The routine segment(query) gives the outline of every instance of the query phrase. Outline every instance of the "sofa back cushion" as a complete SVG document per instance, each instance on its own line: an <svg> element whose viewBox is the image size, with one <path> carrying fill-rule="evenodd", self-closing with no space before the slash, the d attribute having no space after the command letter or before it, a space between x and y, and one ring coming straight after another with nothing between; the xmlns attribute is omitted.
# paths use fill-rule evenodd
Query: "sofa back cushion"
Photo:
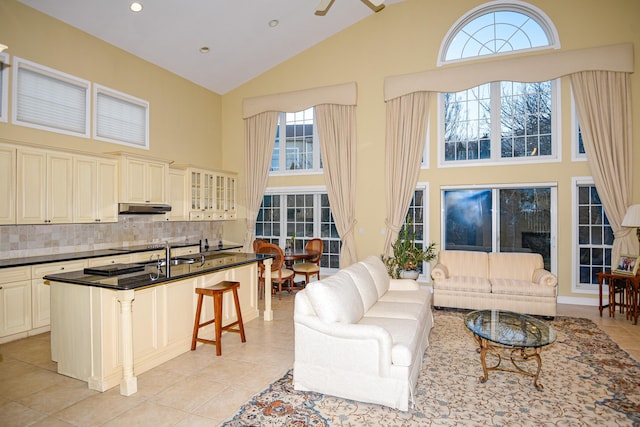
<svg viewBox="0 0 640 427"><path fill-rule="evenodd" d="M356 323L363 317L364 311L362 299L353 280L349 274L342 271L339 272L323 280L312 282L305 288L310 303L317 315L323 322L330 323Z"/></svg>
<svg viewBox="0 0 640 427"><path fill-rule="evenodd" d="M365 314L377 301L378 299L378 292L374 280L369 271L363 263L356 263L342 270L351 276L358 290L362 300Z"/></svg>
<svg viewBox="0 0 640 427"><path fill-rule="evenodd" d="M450 277L459 276L489 278L488 254L486 252L474 251L450 250L440 250L438 257L438 263L442 264L446 266Z"/></svg>
<svg viewBox="0 0 640 427"><path fill-rule="evenodd" d="M533 279L533 273L535 269L544 268L543 258L540 254L528 253L489 253L489 263L490 279L510 279L521 280L531 282Z"/></svg>
<svg viewBox="0 0 640 427"><path fill-rule="evenodd" d="M390 284L390 278L386 267L380 258L375 256L369 256L359 263L365 266L371 275L375 284L378 294L378 298L384 295L388 291Z"/></svg>

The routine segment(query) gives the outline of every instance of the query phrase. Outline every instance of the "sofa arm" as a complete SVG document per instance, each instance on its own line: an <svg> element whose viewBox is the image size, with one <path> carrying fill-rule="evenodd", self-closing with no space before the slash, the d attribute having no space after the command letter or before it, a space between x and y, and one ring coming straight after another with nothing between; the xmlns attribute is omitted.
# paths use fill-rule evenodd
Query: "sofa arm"
<svg viewBox="0 0 640 427"><path fill-rule="evenodd" d="M534 270L533 275L532 281L539 284L549 286L557 286L557 277L550 272L544 269L539 268Z"/></svg>
<svg viewBox="0 0 640 427"><path fill-rule="evenodd" d="M391 278L389 285L389 290L394 291L406 291L419 290L420 286L415 280L409 279L395 279Z"/></svg>
<svg viewBox="0 0 640 427"><path fill-rule="evenodd" d="M444 265L439 263L435 265L431 271L431 275L432 279L437 280L442 280L446 279L449 275L448 268Z"/></svg>
<svg viewBox="0 0 640 427"><path fill-rule="evenodd" d="M332 323L325 323L315 316L305 316L300 315L294 316L295 332L295 358L296 362L309 363L329 367L334 366L344 370L385 376L389 376L392 360L391 355L393 343L391 335L382 327L375 325Z"/></svg>

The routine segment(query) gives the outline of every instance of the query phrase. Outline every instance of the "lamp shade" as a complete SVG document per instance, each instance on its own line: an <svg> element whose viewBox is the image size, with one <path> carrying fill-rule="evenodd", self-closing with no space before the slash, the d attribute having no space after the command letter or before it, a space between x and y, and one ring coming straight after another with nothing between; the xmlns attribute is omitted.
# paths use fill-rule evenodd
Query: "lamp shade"
<svg viewBox="0 0 640 427"><path fill-rule="evenodd" d="M629 227L640 227L640 204L636 204L629 207L628 208L621 224L622 226Z"/></svg>

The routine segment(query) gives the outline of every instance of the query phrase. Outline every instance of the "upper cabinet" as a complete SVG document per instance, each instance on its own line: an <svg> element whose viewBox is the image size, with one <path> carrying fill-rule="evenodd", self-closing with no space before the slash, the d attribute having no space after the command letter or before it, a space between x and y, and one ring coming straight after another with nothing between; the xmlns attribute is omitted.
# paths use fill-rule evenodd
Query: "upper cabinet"
<svg viewBox="0 0 640 427"><path fill-rule="evenodd" d="M169 221L189 221L189 210L188 189L186 175L186 171L182 169L169 168L168 189L169 197L168 201L172 208L171 211L166 214L166 219Z"/></svg>
<svg viewBox="0 0 640 427"><path fill-rule="evenodd" d="M120 154L121 159L120 166L120 202L129 203L167 203L167 187L169 167L169 161L148 158L127 154Z"/></svg>
<svg viewBox="0 0 640 427"><path fill-rule="evenodd" d="M15 147L0 145L0 225L7 224L16 224L16 151Z"/></svg>
<svg viewBox="0 0 640 427"><path fill-rule="evenodd" d="M118 162L114 159L78 156L74 160L74 223L118 222Z"/></svg>
<svg viewBox="0 0 640 427"><path fill-rule="evenodd" d="M17 149L17 208L16 223L21 224L38 224L69 223L73 221L72 199L73 175L73 159L71 154L31 149Z"/></svg>
<svg viewBox="0 0 640 427"><path fill-rule="evenodd" d="M226 172L218 174L216 181L216 201L215 208L218 218L216 219L229 220L236 219L237 215L236 206L236 190L237 174Z"/></svg>
<svg viewBox="0 0 640 427"><path fill-rule="evenodd" d="M194 221L202 221L225 220L236 219L236 210L235 206L236 194L236 174L228 172L224 172L183 165L172 165L172 168L179 168L185 172L188 206L188 219ZM174 209L176 202L180 201L179 197L171 196L170 201Z"/></svg>

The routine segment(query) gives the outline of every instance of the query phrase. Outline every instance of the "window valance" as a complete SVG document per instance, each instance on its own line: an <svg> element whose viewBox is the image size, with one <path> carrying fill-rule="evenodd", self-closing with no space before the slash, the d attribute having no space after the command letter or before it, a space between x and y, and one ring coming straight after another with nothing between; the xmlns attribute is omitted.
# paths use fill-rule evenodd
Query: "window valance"
<svg viewBox="0 0 640 427"><path fill-rule="evenodd" d="M583 71L599 71L633 72L633 45L628 43L600 47L563 51L515 57L491 61L468 63L415 73L386 77L384 84L384 93L385 101L418 91L438 92L455 92L493 81L511 81L528 82L545 81Z"/></svg>
<svg viewBox="0 0 640 427"><path fill-rule="evenodd" d="M357 99L357 86L355 82L342 84L276 94L247 98L243 99L243 118L248 118L267 111L290 112L300 111L316 105L326 104L349 105L356 105Z"/></svg>

